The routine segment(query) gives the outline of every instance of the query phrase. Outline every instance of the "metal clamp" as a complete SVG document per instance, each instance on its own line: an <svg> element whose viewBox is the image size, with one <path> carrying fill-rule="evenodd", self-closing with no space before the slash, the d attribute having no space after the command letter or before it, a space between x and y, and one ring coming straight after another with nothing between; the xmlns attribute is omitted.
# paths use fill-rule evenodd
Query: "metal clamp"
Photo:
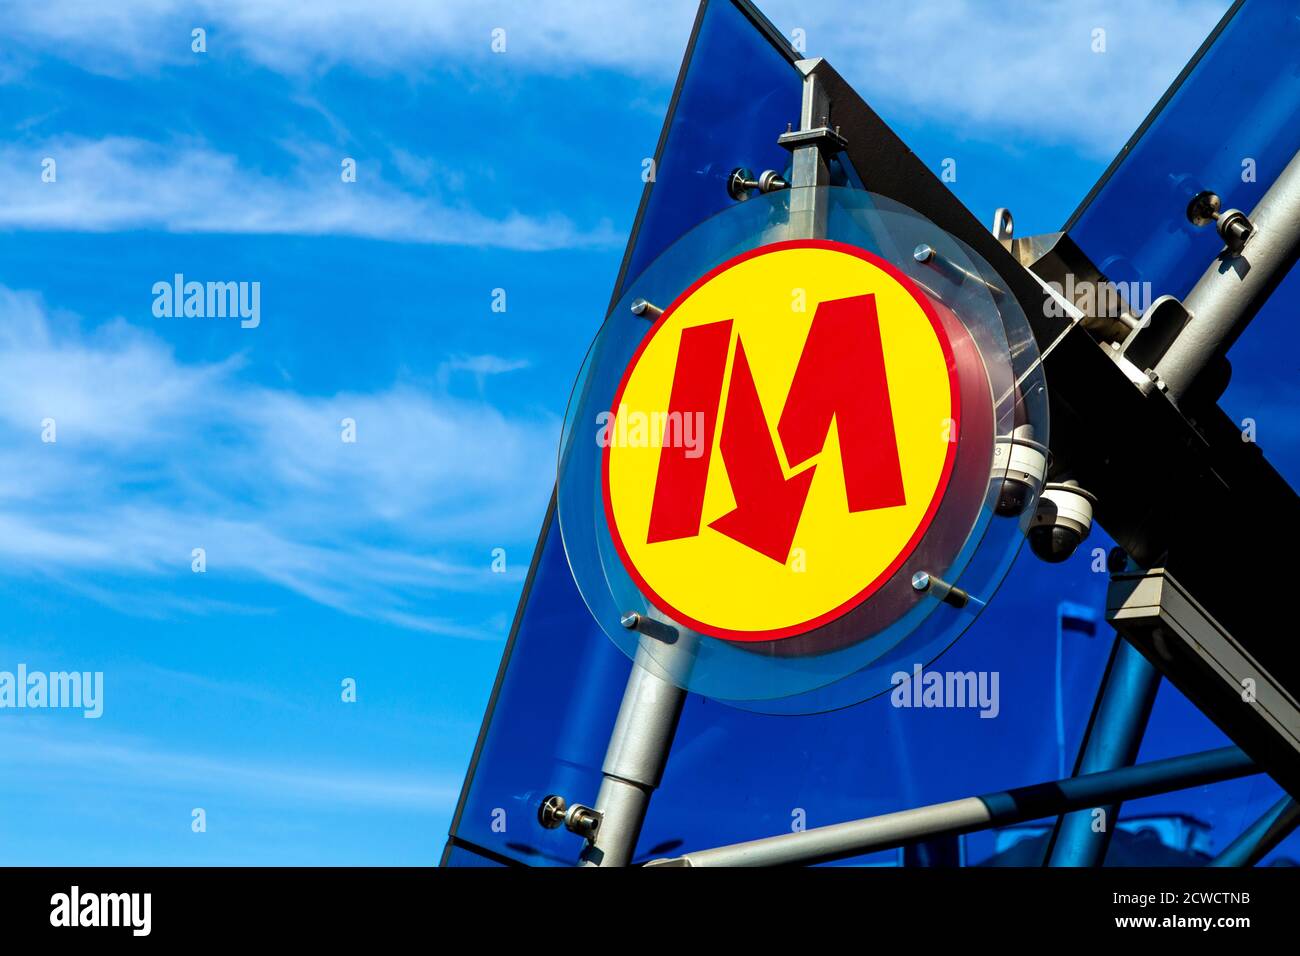
<svg viewBox="0 0 1300 956"><path fill-rule="evenodd" d="M541 803L538 810L538 821L545 829L557 829L562 826L572 832L581 836L589 842L593 840L599 828L603 814L582 804L567 805L566 799L559 795L548 795Z"/></svg>
<svg viewBox="0 0 1300 956"><path fill-rule="evenodd" d="M755 191L764 194L788 188L790 184L775 170L766 170L757 177L748 168L738 167L732 171L727 180L727 190L730 197L740 202L750 198Z"/></svg>
<svg viewBox="0 0 1300 956"><path fill-rule="evenodd" d="M1236 209L1221 211L1221 198L1213 192L1206 190L1196 195L1189 204L1187 210L1187 217L1192 224L1200 227L1215 221L1216 228L1230 253L1234 255L1240 254L1255 230L1254 225L1244 212Z"/></svg>
<svg viewBox="0 0 1300 956"><path fill-rule="evenodd" d="M777 144L792 152L807 147L816 148L821 154L823 159L827 160L847 148L847 140L841 135L839 126L832 128L827 125L827 116L821 116L822 124L816 127L794 130L792 124L788 125L787 131L778 137Z"/></svg>

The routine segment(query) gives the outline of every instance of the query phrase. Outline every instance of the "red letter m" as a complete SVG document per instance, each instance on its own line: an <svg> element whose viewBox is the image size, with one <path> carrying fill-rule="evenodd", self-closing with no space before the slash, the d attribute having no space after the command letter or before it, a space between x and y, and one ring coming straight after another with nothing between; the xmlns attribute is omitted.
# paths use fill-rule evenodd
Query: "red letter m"
<svg viewBox="0 0 1300 956"><path fill-rule="evenodd" d="M905 498L874 295L863 295L819 303L776 429L790 469L796 469L822 451L833 419L837 428L849 512L857 512L903 505ZM784 565L787 560L817 464L786 477L767 422L742 342L737 338L719 448L737 507L711 522L708 526ZM698 536L723 380L730 346L731 320L683 329L668 412L704 416L704 454L691 458L681 443L661 450L648 536L648 543Z"/></svg>

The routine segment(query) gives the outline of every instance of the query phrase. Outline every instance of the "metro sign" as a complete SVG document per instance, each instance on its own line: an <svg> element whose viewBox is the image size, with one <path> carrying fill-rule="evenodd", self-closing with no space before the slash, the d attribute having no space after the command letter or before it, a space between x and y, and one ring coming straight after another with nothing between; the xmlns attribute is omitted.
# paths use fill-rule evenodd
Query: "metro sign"
<svg viewBox="0 0 1300 956"><path fill-rule="evenodd" d="M829 240L797 240L767 245L735 257L702 277L665 310L629 362L613 398L611 435L627 435L627 419L638 415L672 423L657 441L608 441L602 455L602 492L611 537L624 567L645 596L680 623L723 640L754 642L794 637L834 620L859 606L900 568L929 528L952 474L960 419L960 396L952 345L934 304L897 268L863 249Z"/></svg>

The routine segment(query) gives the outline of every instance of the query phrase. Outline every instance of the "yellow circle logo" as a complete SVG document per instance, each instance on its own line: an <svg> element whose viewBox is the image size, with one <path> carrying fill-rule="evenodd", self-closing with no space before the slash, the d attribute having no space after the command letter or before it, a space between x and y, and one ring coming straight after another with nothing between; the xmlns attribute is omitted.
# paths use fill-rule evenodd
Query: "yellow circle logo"
<svg viewBox="0 0 1300 956"><path fill-rule="evenodd" d="M863 249L826 240L798 240L765 246L730 260L699 280L666 310L643 341L624 374L602 435L604 505L613 541L630 576L650 601L682 624L712 636L739 641L768 641L802 634L836 619L862 603L901 566L928 528L951 475L960 411L952 348L933 305L899 270Z"/></svg>

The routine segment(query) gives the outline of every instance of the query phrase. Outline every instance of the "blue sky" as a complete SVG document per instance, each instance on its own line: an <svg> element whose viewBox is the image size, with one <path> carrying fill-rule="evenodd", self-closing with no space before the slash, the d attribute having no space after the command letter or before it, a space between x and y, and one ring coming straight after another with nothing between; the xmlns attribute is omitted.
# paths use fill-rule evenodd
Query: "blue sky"
<svg viewBox="0 0 1300 956"><path fill-rule="evenodd" d="M440 850L553 479L555 447L569 387L606 305L692 20L694 3L465 2L153 3L13 5L0 53L0 387L0 667L105 672L104 717L57 711L0 712L0 859L12 863L431 863ZM810 54L827 56L933 168L957 159L956 194L987 221L996 206L1011 206L1021 235L1058 228L1226 8L1226 2L1084 2L1007 11L1003 3L777 2L762 5L782 30L804 29ZM154 317L152 286L179 273L198 281L259 281L262 322ZM1092 55L1088 39L1096 26L1107 29L1109 56ZM206 548L207 572L191 572L192 548ZM340 441L341 419L357 421L357 442ZM42 419L57 421L57 443L41 442ZM191 810L202 807L208 831L191 833ZM343 679L357 680L357 702L341 701ZM206 53L191 51L194 27L206 29ZM44 158L56 160L57 182L41 182ZM505 28L506 52L491 51L493 29ZM356 160L356 183L342 182L341 163ZM506 573L491 570L495 548L506 552ZM493 289L505 289L506 311L493 311Z"/></svg>

